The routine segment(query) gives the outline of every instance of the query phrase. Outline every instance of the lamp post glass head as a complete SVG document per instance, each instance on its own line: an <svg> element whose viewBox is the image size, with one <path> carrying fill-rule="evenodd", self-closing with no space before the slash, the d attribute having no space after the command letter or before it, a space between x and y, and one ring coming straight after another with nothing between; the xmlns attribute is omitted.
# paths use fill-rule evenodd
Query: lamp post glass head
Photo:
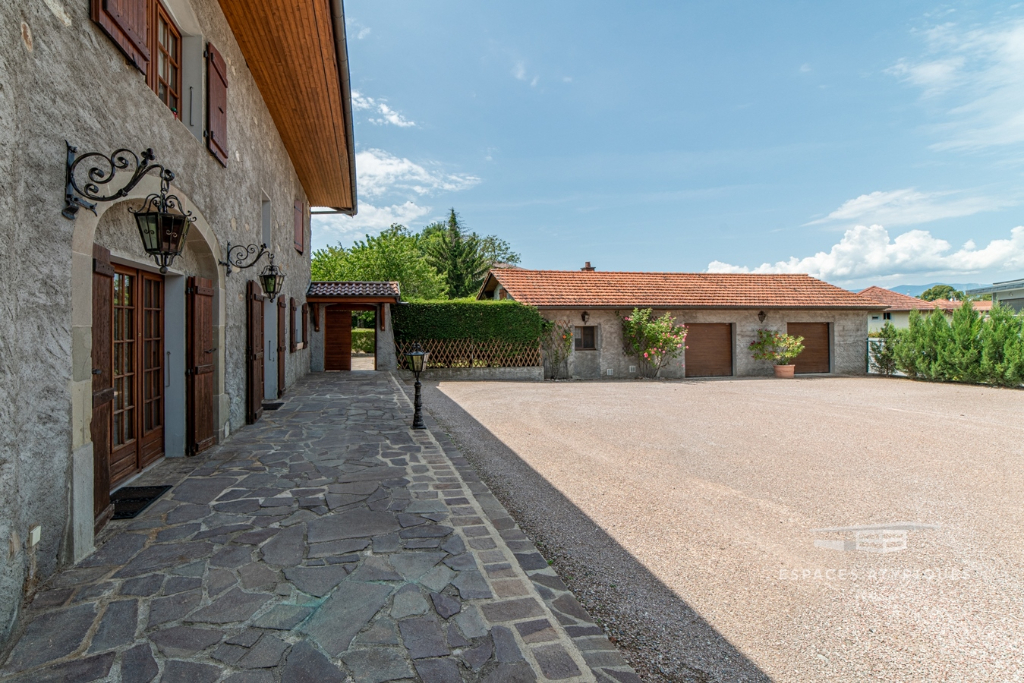
<svg viewBox="0 0 1024 683"><path fill-rule="evenodd" d="M417 342L410 351L405 354L408 360L410 368L417 377L423 371L427 357L429 353L422 350L422 349Z"/></svg>

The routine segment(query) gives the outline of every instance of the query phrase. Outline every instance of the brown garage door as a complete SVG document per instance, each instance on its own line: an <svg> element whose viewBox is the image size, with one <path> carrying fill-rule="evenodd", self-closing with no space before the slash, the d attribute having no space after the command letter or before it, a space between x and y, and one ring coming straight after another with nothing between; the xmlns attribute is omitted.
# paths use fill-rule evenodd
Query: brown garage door
<svg viewBox="0 0 1024 683"><path fill-rule="evenodd" d="M326 371L351 371L351 311L344 310L331 306L326 309L326 322L324 367Z"/></svg>
<svg viewBox="0 0 1024 683"><path fill-rule="evenodd" d="M795 373L830 373L829 328L829 323L787 323L787 331L789 335L803 337L805 349L795 360Z"/></svg>
<svg viewBox="0 0 1024 683"><path fill-rule="evenodd" d="M685 376L691 377L732 376L732 335L731 324L687 324L685 360Z"/></svg>

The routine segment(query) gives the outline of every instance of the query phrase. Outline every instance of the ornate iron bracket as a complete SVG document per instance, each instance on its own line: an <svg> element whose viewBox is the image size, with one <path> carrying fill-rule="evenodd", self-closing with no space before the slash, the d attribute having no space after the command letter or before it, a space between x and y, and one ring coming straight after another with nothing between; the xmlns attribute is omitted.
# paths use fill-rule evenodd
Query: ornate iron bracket
<svg viewBox="0 0 1024 683"><path fill-rule="evenodd" d="M155 157L152 149L147 149L138 155L127 149L117 149L109 156L94 151L77 157L77 148L65 141L67 149L66 168L65 205L61 215L73 221L81 207L96 213L96 203L113 201L127 196L136 185L152 170L159 169L162 193L166 195L166 189L175 177L174 172L159 164L153 164ZM132 175L126 184L113 191L109 191L119 170ZM81 179L76 176L82 163L90 158L96 162Z"/></svg>
<svg viewBox="0 0 1024 683"><path fill-rule="evenodd" d="M266 244L251 244L247 246L239 245L232 246L228 241L226 252L226 261L219 261L219 264L226 267L226 274L230 275L234 268L242 269L246 269L255 265L264 254L270 254L271 263L274 255L270 253ZM255 255L252 260L246 263L246 258Z"/></svg>

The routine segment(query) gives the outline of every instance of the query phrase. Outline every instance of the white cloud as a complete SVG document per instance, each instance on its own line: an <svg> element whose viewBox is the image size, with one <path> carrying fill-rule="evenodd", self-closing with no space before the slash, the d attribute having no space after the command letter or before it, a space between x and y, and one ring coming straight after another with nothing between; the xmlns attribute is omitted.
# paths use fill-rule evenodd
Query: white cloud
<svg viewBox="0 0 1024 683"><path fill-rule="evenodd" d="M354 31L356 35L355 37L359 40L365 39L371 32L371 28L362 24L356 19L349 17L346 21L348 34L351 35Z"/></svg>
<svg viewBox="0 0 1024 683"><path fill-rule="evenodd" d="M404 118L397 112L391 109L385 103L379 103L378 108L381 117L376 119L370 119L370 121L379 125L386 124L390 124L402 127L411 127L417 124Z"/></svg>
<svg viewBox="0 0 1024 683"><path fill-rule="evenodd" d="M799 69L801 73L807 73L811 71L812 69L810 65L806 63L802 65L801 65L800 69Z"/></svg>
<svg viewBox="0 0 1024 683"><path fill-rule="evenodd" d="M361 194L371 197L398 191L412 192L421 196L440 191L460 191L478 184L481 180L475 176L464 174L452 174L437 170L430 170L406 158L401 158L379 149L370 149L356 154L356 163L358 186Z"/></svg>
<svg viewBox="0 0 1024 683"><path fill-rule="evenodd" d="M806 273L823 280L840 282L858 279L892 276L935 274L952 275L971 274L986 270L1003 271L1024 268L1024 226L1013 227L1009 239L993 240L980 250L971 239L954 252L949 242L932 236L927 230L910 230L891 239L887 230L879 225L860 225L847 230L840 242L834 245L829 252L821 252L805 257L792 257L788 260L763 264L754 268L714 261L709 264L707 272L758 273Z"/></svg>
<svg viewBox="0 0 1024 683"><path fill-rule="evenodd" d="M539 81L539 76L533 76L532 78L528 75L525 62L522 59L515 62L511 73L515 79L525 82L529 82L532 88L537 85Z"/></svg>
<svg viewBox="0 0 1024 683"><path fill-rule="evenodd" d="M934 126L932 131L944 138L932 148L972 150L1024 142L1024 19L1012 22L1003 22L984 29L960 30L955 24L945 24L923 32L928 54L917 60L902 60L886 71L904 81L922 89L924 97L944 109L944 121Z"/></svg>
<svg viewBox="0 0 1024 683"><path fill-rule="evenodd" d="M383 99L376 99L365 95L358 91L353 90L351 96L353 109L358 111L363 110L372 110L381 116L369 119L370 122L379 125L391 124L400 127L411 127L416 126L416 123L403 117L400 113L390 108Z"/></svg>
<svg viewBox="0 0 1024 683"><path fill-rule="evenodd" d="M913 225L946 218L967 216L985 211L994 210L1010 205L1011 201L982 196L959 196L960 192L919 192L914 187L890 191L877 191L849 200L823 218L812 221L805 225L811 225L838 222L878 223L892 226Z"/></svg>
<svg viewBox="0 0 1024 683"><path fill-rule="evenodd" d="M314 248L320 248L329 244L336 244L343 241L347 243L363 238L369 234L376 234L396 222L407 226L431 212L431 207L418 205L410 200L403 203L379 207L360 201L358 215L352 216L335 214L327 215L312 215L312 239Z"/></svg>

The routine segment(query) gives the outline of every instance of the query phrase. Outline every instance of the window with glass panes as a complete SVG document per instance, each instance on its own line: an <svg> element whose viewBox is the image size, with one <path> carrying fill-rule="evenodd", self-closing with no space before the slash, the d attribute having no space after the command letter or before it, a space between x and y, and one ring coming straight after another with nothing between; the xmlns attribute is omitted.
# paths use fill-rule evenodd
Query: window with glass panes
<svg viewBox="0 0 1024 683"><path fill-rule="evenodd" d="M174 112L176 117L180 117L181 73L181 34L160 2L154 2L154 23L155 39L152 43L155 48L156 56L152 85L159 98Z"/></svg>

